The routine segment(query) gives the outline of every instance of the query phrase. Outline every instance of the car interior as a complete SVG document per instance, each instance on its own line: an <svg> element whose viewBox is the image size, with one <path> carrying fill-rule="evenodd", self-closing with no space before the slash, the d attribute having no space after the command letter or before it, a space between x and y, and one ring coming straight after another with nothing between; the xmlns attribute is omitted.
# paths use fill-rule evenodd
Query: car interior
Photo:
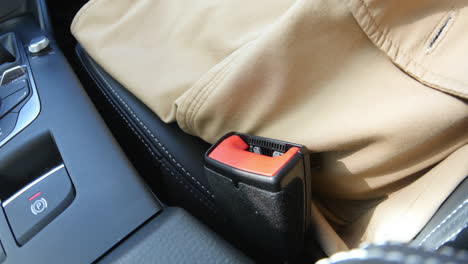
<svg viewBox="0 0 468 264"><path fill-rule="evenodd" d="M0 0L0 199L3 209L0 215L0 263L316 263L468 263L468 183L465 179L445 201L419 234L409 243L385 243L364 245L360 248L327 256L315 238L317 228L310 219L311 207L310 175L314 173L315 155L299 144L234 132L226 135L213 145L186 133L175 123L165 123L150 109L100 66L72 36L70 26L75 14L87 1L29 0Z"/></svg>

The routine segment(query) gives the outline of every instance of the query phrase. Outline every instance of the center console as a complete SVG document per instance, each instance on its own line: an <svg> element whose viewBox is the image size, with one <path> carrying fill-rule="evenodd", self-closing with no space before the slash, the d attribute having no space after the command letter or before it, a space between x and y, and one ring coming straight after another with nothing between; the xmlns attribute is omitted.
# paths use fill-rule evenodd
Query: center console
<svg viewBox="0 0 468 264"><path fill-rule="evenodd" d="M183 256L187 262L219 262L228 259L228 263L247 262L246 258L182 210L164 206L151 191L133 168L93 106L55 42L47 21L47 13L43 1L0 1L0 197L2 210L0 210L0 263L90 263L94 262L115 263L127 263L134 259L145 259L149 261L180 262Z"/></svg>

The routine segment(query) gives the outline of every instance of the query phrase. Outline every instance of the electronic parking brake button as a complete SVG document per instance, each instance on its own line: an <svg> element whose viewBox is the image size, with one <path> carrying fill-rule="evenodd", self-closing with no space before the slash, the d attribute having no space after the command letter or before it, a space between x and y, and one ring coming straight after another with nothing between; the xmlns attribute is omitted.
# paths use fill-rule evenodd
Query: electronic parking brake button
<svg viewBox="0 0 468 264"><path fill-rule="evenodd" d="M15 194L3 203L3 206L10 226L18 244L23 245L42 229L46 226L66 208L70 204L74 197L74 190L64 165L55 168Z"/></svg>

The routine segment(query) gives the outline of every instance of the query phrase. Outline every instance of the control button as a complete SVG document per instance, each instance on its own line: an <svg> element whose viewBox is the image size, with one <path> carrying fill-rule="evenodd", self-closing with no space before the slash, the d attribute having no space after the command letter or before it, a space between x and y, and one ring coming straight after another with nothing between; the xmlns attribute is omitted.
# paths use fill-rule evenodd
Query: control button
<svg viewBox="0 0 468 264"><path fill-rule="evenodd" d="M0 118L11 110L22 101L29 95L29 91L28 87L25 87L7 97L2 99L0 106Z"/></svg>
<svg viewBox="0 0 468 264"><path fill-rule="evenodd" d="M46 174L36 180L4 202L3 205L9 223L13 233L19 245L23 245L42 229L46 226L66 208L72 202L74 195L74 191L71 182L63 165L55 168Z"/></svg>
<svg viewBox="0 0 468 264"><path fill-rule="evenodd" d="M1 243L0 244L0 263L4 261L6 258L6 254Z"/></svg>
<svg viewBox="0 0 468 264"><path fill-rule="evenodd" d="M17 81L12 82L0 87L0 99L1 99L5 98L23 88L27 87L28 85L26 79L22 79Z"/></svg>
<svg viewBox="0 0 468 264"><path fill-rule="evenodd" d="M16 66L14 67L9 69L3 72L2 76L0 80L0 86L3 85L4 85L22 76L25 74L25 69L21 66Z"/></svg>
<svg viewBox="0 0 468 264"><path fill-rule="evenodd" d="M0 142L8 136L13 130L15 126L17 120L18 114L16 113L10 113L2 118L1 120L0 118Z"/></svg>
<svg viewBox="0 0 468 264"><path fill-rule="evenodd" d="M49 47L49 39L45 36L42 36L32 39L28 47L29 52L33 54L35 54L39 53L43 51L47 48Z"/></svg>

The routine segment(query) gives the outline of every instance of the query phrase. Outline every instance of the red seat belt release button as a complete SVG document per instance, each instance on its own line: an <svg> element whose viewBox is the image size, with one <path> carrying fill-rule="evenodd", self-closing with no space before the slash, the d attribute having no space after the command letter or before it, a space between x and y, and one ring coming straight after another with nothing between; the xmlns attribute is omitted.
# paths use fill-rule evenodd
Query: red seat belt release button
<svg viewBox="0 0 468 264"><path fill-rule="evenodd" d="M287 164L299 151L299 147L292 147L281 156L273 157L266 156L254 153L248 151L249 146L242 138L237 135L233 135L220 142L216 148L207 156L210 158L229 166L245 171L261 175L273 177L277 174L279 170Z"/></svg>

